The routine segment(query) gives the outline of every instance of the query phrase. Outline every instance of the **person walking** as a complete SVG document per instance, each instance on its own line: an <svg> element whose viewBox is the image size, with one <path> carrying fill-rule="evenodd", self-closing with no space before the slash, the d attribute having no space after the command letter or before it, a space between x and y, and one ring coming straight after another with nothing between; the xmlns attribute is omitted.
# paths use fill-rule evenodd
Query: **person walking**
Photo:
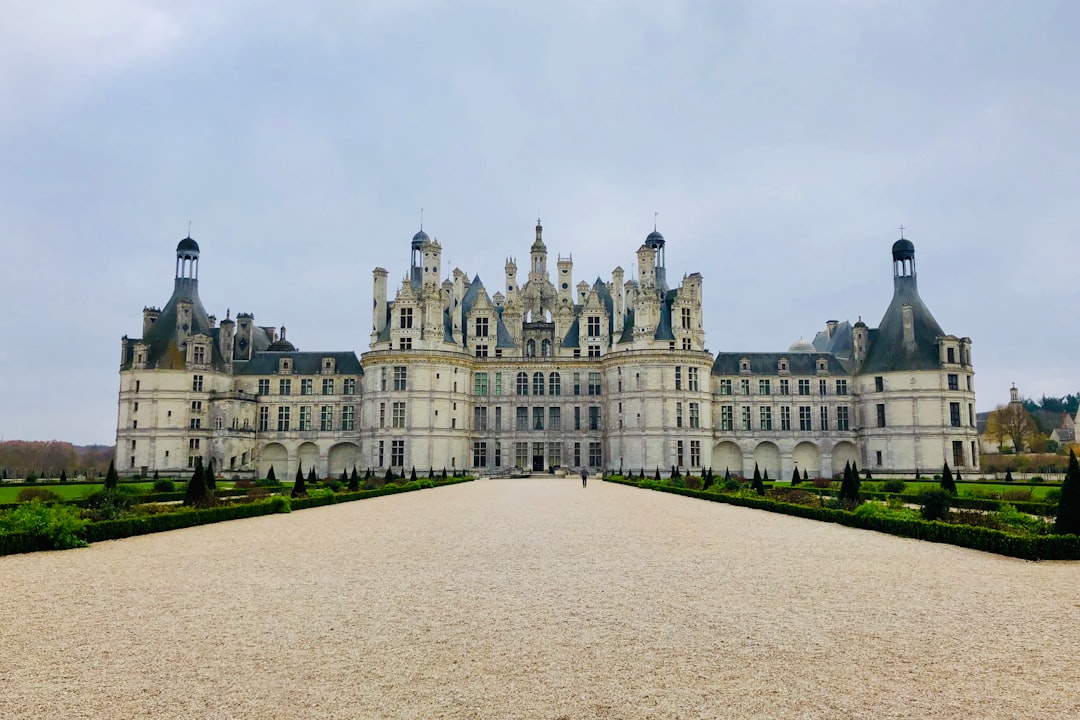
<svg viewBox="0 0 1080 720"><path fill-rule="evenodd" d="M585 488L587 484L588 474L587 470L583 467L581 472L582 484L583 488Z"/></svg>

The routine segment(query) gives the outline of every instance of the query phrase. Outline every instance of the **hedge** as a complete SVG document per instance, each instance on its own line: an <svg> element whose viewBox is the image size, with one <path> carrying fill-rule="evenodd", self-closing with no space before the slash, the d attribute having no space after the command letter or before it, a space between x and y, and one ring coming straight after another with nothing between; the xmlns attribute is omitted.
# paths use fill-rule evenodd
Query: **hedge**
<svg viewBox="0 0 1080 720"><path fill-rule="evenodd" d="M774 512L927 541L951 544L967 548L1030 560L1080 560L1080 535L1055 535L1023 537L987 528L951 524L935 521L911 520L877 517L862 517L844 510L797 505L761 498L706 492L655 484L640 485L636 482L611 478L610 482L666 492L706 500Z"/></svg>
<svg viewBox="0 0 1080 720"><path fill-rule="evenodd" d="M950 503L953 508L960 509L971 509L992 512L1000 510L1003 505L1008 504L1018 511L1038 516L1053 517L1056 513L1057 504L1027 501L1014 501L986 498L954 497ZM906 502L918 504L918 494L907 493L891 493L880 491L860 491L859 498L865 500L886 500L892 497L897 497ZM830 488L820 488L796 486L796 489L817 494L823 496L834 497L838 496L838 491ZM770 486L779 489L785 489L790 486L779 484Z"/></svg>
<svg viewBox="0 0 1080 720"><path fill-rule="evenodd" d="M139 535L166 531L236 519L254 517L357 500L467 482L473 478L449 478L444 481L422 480L401 485L390 485L370 490L292 499L290 503L286 496L275 496L249 503L205 508L87 523L83 531L83 538L89 542L118 539ZM51 549L49 541L38 536L19 533L0 533L0 555L30 552Z"/></svg>

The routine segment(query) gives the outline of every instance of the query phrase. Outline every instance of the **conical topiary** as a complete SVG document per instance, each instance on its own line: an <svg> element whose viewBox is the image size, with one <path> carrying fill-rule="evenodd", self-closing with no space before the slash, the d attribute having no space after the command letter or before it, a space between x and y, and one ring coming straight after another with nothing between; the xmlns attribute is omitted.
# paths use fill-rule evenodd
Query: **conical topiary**
<svg viewBox="0 0 1080 720"><path fill-rule="evenodd" d="M359 489L359 477L357 471L356 466L354 465L349 479L347 488L349 492L357 492Z"/></svg>
<svg viewBox="0 0 1080 720"><path fill-rule="evenodd" d="M962 471L958 470L956 472L954 481L958 483L962 481L962 477L961 472Z"/></svg>
<svg viewBox="0 0 1080 720"><path fill-rule="evenodd" d="M791 484L794 485L798 484L801 480L797 467L793 471L791 480Z"/></svg>
<svg viewBox="0 0 1080 720"><path fill-rule="evenodd" d="M1061 489L1061 493L1058 504L1054 533L1064 535L1080 535L1080 467L1074 451L1070 448L1068 467Z"/></svg>
<svg viewBox="0 0 1080 720"><path fill-rule="evenodd" d="M802 480L805 482L808 481L808 474L805 468L804 468L802 476Z"/></svg>
<svg viewBox="0 0 1080 720"><path fill-rule="evenodd" d="M340 483L344 484L348 483L349 477L347 469L343 469L340 479Z"/></svg>
<svg viewBox="0 0 1080 720"><path fill-rule="evenodd" d="M852 504L858 502L858 492L857 477L854 473L850 462L846 462L845 466L839 495L839 499L845 503Z"/></svg>
<svg viewBox="0 0 1080 720"><path fill-rule="evenodd" d="M941 489L953 495L957 495L957 490L952 473L947 463L944 463L940 484Z"/></svg>
<svg viewBox="0 0 1080 720"><path fill-rule="evenodd" d="M309 470L307 478L308 482L313 484L319 481L318 480L315 469L313 465Z"/></svg>
<svg viewBox="0 0 1080 720"><path fill-rule="evenodd" d="M658 467L657 465L655 472L654 480L657 482L661 482L661 477L660 472Z"/></svg>
<svg viewBox="0 0 1080 720"><path fill-rule="evenodd" d="M864 472L864 480L869 481L873 480L872 479L871 471L868 467Z"/></svg>
<svg viewBox="0 0 1080 720"><path fill-rule="evenodd" d="M204 480L209 491L216 491L215 471L213 458L211 457L208 462L207 468L204 472Z"/></svg>
<svg viewBox="0 0 1080 720"><path fill-rule="evenodd" d="M205 474L200 456L195 458L195 468L192 476L187 485L183 505L188 506L199 506L208 504L212 500L212 496L205 482Z"/></svg>
<svg viewBox="0 0 1080 720"><path fill-rule="evenodd" d="M273 465L271 465L268 472L266 476L266 480L270 483L276 483L277 481L275 471Z"/></svg>
<svg viewBox="0 0 1080 720"><path fill-rule="evenodd" d="M763 484L762 477L758 464L756 462L752 482L752 487L758 495L765 495L765 489Z"/></svg>
<svg viewBox="0 0 1080 720"><path fill-rule="evenodd" d="M414 465L411 470L410 481L415 483L418 479L415 467Z"/></svg>
<svg viewBox="0 0 1080 720"><path fill-rule="evenodd" d="M762 478L763 482L769 480L767 468L766 468L763 473L763 477Z"/></svg>
<svg viewBox="0 0 1080 720"><path fill-rule="evenodd" d="M1006 482L1013 482L1013 476L1012 478L1011 470L1007 470L1006 473L1004 480Z"/></svg>
<svg viewBox="0 0 1080 720"><path fill-rule="evenodd" d="M446 480L448 479L446 467L445 469L445 465L442 470L441 479L445 481Z"/></svg>
<svg viewBox="0 0 1080 720"><path fill-rule="evenodd" d="M298 465L293 487L290 496L294 498L305 496L307 495L305 480L302 470L302 466Z"/></svg>
<svg viewBox="0 0 1080 720"><path fill-rule="evenodd" d="M115 489L118 484L118 475L116 470L114 461L111 460L106 476L104 484L104 488L107 490Z"/></svg>

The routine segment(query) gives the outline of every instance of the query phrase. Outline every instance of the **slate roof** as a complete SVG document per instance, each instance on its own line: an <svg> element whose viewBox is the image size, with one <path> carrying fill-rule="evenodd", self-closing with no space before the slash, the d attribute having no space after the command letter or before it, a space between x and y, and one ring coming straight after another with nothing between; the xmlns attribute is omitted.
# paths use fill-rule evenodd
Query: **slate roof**
<svg viewBox="0 0 1080 720"><path fill-rule="evenodd" d="M497 318L496 329L497 339L496 344L496 348L512 348L516 346L511 335L502 319L501 309Z"/></svg>
<svg viewBox="0 0 1080 720"><path fill-rule="evenodd" d="M850 358L853 354L853 328L850 322L844 321L838 323L831 336L825 331L821 331L816 334L812 342L815 349L821 352L828 352L843 358Z"/></svg>
<svg viewBox="0 0 1080 720"><path fill-rule="evenodd" d="M838 358L828 353L793 353L771 352L752 352L746 353L726 352L717 354L711 371L711 375L736 376L742 374L740 370L740 362L744 357L750 361L750 374L777 375L780 360L787 358L790 375L813 375L817 373L817 362L820 357L828 360L827 369L830 374L839 375L848 375L849 373Z"/></svg>
<svg viewBox="0 0 1080 720"><path fill-rule="evenodd" d="M575 348L580 348L580 317L575 317L566 334L562 342L562 347Z"/></svg>
<svg viewBox="0 0 1080 720"><path fill-rule="evenodd" d="M674 300L677 295L677 291L673 290L664 293L660 308L660 319L656 330L654 334L654 339L661 340L674 341L675 339L672 328L671 307Z"/></svg>
<svg viewBox="0 0 1080 720"><path fill-rule="evenodd" d="M920 298L914 276L894 278L894 297L875 332L870 332L866 356L860 368L860 372L867 373L914 370L940 369L941 361L936 339L946 334ZM913 348L906 348L903 338L903 306L911 304L915 343Z"/></svg>
<svg viewBox="0 0 1080 720"><path fill-rule="evenodd" d="M180 346L176 328L177 320L177 304L186 299L192 303L192 316L190 326L187 331L188 335L202 334L212 337L215 341L211 343L211 366L218 370L224 369L225 363L216 343L216 328L211 328L209 319L199 297L197 280L189 278L177 278L174 282L174 292L161 311L157 320L141 341L148 346L146 367L154 369L186 369L186 349ZM129 355L125 360L125 367L129 367L133 356ZM140 340L133 340L132 345Z"/></svg>
<svg viewBox="0 0 1080 720"><path fill-rule="evenodd" d="M272 375L278 372L280 358L288 358L292 360L292 374L301 375L316 375L322 373L322 359L329 357L335 360L337 374L362 375L363 371L357 355L352 351L315 352L307 351L295 352L258 352L248 361L234 363L234 375Z"/></svg>
<svg viewBox="0 0 1080 720"><path fill-rule="evenodd" d="M635 316L635 312L633 308L628 308L625 313L623 326L621 336L617 342L620 344L625 343L629 343L633 341L633 332Z"/></svg>

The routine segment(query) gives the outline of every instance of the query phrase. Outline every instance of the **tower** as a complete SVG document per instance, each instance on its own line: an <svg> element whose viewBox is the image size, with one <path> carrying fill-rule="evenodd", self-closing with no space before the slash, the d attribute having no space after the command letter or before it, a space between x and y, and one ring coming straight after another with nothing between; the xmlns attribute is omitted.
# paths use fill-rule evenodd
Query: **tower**
<svg viewBox="0 0 1080 720"><path fill-rule="evenodd" d="M558 257L557 264L558 272L557 281L558 285L557 287L558 307L571 304L573 296L573 285L572 278L573 262L572 257L566 258Z"/></svg>
<svg viewBox="0 0 1080 720"><path fill-rule="evenodd" d="M531 256L530 279L542 280L547 277L546 261L547 257L547 249L542 239L542 225L539 218L535 230L535 239L530 252Z"/></svg>
<svg viewBox="0 0 1080 720"><path fill-rule="evenodd" d="M653 250L654 254L653 261L655 265L655 282L657 287L661 292L665 292L669 289L666 280L666 252L665 248L666 242L664 236L656 230L654 225L654 231L649 234L646 239L645 246Z"/></svg>

